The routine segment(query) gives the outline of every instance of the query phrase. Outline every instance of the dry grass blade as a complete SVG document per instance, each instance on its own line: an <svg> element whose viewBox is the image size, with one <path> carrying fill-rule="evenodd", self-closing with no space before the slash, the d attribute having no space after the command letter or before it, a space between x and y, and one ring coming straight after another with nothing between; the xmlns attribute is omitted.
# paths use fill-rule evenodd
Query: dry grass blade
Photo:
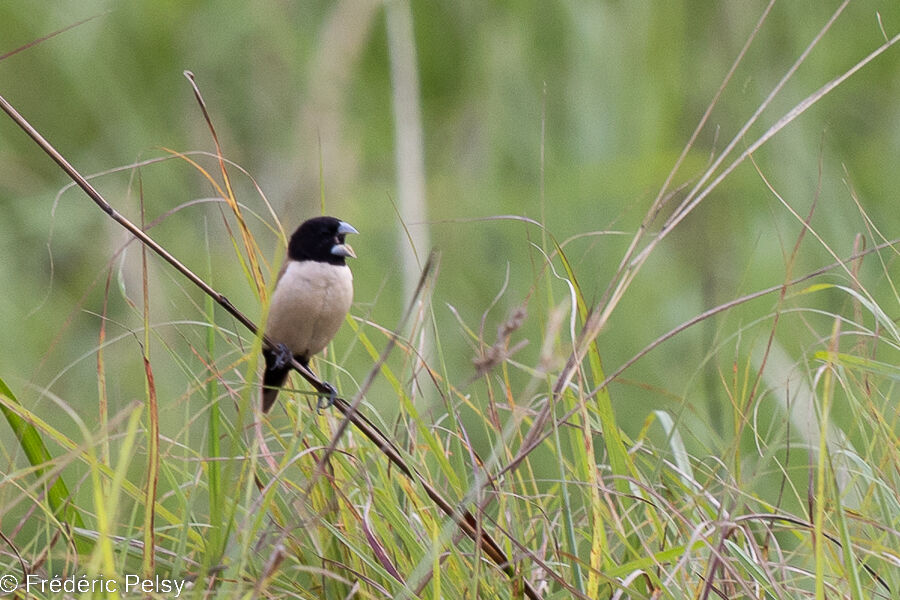
<svg viewBox="0 0 900 600"><path fill-rule="evenodd" d="M234 194L219 140L200 90L193 73L185 70L184 75L189 81L208 127L216 148L216 156L225 186L226 192L223 196L236 219L255 285L257 293L261 300L266 301L266 288L258 258L258 249L247 225Z"/></svg>
<svg viewBox="0 0 900 600"><path fill-rule="evenodd" d="M12 56L42 43L59 35L89 22L99 17L107 14L112 11L104 11L68 25L16 48L1 55L0 56L0 61L4 60Z"/></svg>

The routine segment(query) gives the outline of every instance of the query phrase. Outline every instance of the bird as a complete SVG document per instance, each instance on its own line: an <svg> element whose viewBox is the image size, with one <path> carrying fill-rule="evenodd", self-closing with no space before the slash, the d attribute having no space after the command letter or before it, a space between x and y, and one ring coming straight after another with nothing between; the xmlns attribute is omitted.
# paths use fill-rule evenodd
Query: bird
<svg viewBox="0 0 900 600"><path fill-rule="evenodd" d="M279 390L284 384L291 369L291 357L308 368L310 359L324 349L335 336L349 311L353 298L353 277L345 259L357 257L354 251L345 241L345 235L359 233L352 225L335 217L321 216L304 221L292 235L287 248L286 257L279 273L269 307L264 336L272 345L263 349L265 364L261 402L263 413L268 412L275 403ZM317 408L322 409L331 406L338 392L329 382L323 382L329 391L329 396L318 399Z"/></svg>

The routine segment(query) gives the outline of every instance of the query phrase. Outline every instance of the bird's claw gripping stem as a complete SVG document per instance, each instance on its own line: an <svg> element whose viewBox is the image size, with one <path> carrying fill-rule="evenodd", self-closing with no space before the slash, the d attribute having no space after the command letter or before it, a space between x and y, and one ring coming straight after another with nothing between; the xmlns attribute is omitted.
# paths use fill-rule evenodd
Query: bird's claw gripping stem
<svg viewBox="0 0 900 600"><path fill-rule="evenodd" d="M329 408L333 405L338 393L335 387L327 381L322 381L322 385L327 389L327 396L325 395L320 396L317 405L317 410L320 411L324 409Z"/></svg>
<svg viewBox="0 0 900 600"><path fill-rule="evenodd" d="M289 348L283 343L278 343L273 349L275 360L272 369L277 370L281 369L289 365L293 359L293 356Z"/></svg>

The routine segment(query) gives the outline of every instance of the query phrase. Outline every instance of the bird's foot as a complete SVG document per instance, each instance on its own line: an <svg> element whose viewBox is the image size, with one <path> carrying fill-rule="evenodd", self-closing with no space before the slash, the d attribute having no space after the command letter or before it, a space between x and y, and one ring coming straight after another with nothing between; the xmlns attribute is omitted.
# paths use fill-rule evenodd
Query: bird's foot
<svg viewBox="0 0 900 600"><path fill-rule="evenodd" d="M273 349L274 356L275 360L270 370L279 370L288 366L294 358L289 348L283 343L278 343Z"/></svg>
<svg viewBox="0 0 900 600"><path fill-rule="evenodd" d="M327 396L325 395L320 396L316 406L318 411L332 407L338 395L336 388L333 385L326 381L322 381L322 385L327 389Z"/></svg>

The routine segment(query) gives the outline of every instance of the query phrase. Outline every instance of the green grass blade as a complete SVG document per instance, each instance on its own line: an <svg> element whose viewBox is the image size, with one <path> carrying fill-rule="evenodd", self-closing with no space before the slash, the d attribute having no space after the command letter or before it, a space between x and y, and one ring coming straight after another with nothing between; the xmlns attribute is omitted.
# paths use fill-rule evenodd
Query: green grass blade
<svg viewBox="0 0 900 600"><path fill-rule="evenodd" d="M53 459L36 428L11 409L9 403L22 407L15 395L2 378L0 378L0 409L13 431L29 462L40 476L45 475L47 468ZM61 475L52 482L46 494L47 501L54 515L62 521L78 528L84 528L84 522L78 510L71 502L72 497ZM85 545L76 538L76 545L80 551L89 550L89 546Z"/></svg>

